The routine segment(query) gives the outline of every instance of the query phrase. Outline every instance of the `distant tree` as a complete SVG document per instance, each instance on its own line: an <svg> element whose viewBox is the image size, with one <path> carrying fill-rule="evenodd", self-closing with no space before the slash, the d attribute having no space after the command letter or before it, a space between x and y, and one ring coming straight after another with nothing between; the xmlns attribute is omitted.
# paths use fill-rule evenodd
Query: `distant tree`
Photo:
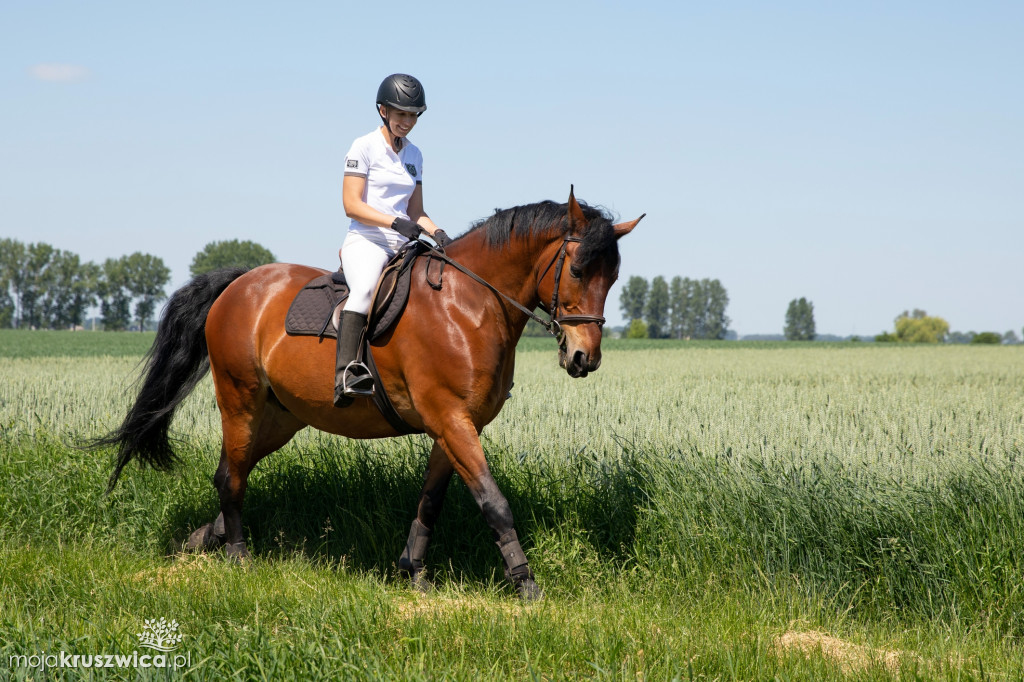
<svg viewBox="0 0 1024 682"><path fill-rule="evenodd" d="M720 340L725 338L730 320L724 313L729 301L727 292L718 279L712 280L703 280L702 284L707 292L705 313L704 334L701 338L714 339Z"/></svg>
<svg viewBox="0 0 1024 682"><path fill-rule="evenodd" d="M784 334L787 340L796 341L796 340L813 341L816 337L813 310L813 304L802 296L800 299L793 299L789 304L786 315L786 323L784 329Z"/></svg>
<svg viewBox="0 0 1024 682"><path fill-rule="evenodd" d="M0 239L0 278L4 282L3 290L8 293L5 298L6 304L10 306L10 314L9 325L16 327L21 326L22 310L22 294L28 270L28 252L26 246L20 241L8 238Z"/></svg>
<svg viewBox="0 0 1024 682"><path fill-rule="evenodd" d="M620 309L627 323L643 318L649 285L645 278L637 276L631 276L622 290L620 294Z"/></svg>
<svg viewBox="0 0 1024 682"><path fill-rule="evenodd" d="M681 276L675 276L671 281L669 289L669 338L679 339L683 338L682 329L683 331L684 318L688 297L685 287L684 280Z"/></svg>
<svg viewBox="0 0 1024 682"><path fill-rule="evenodd" d="M27 244L26 251L27 257L21 285L21 324L36 328L45 328L51 326L48 316L47 295L55 285L55 274L53 266L58 252L53 246L42 242Z"/></svg>
<svg viewBox="0 0 1024 682"><path fill-rule="evenodd" d="M942 318L930 316L923 310L915 309L913 313L903 312L895 321L895 334L899 342L926 343L936 343L944 341L949 331L949 324Z"/></svg>
<svg viewBox="0 0 1024 682"><path fill-rule="evenodd" d="M969 344L977 334L975 332L971 331L965 333L963 332L955 331L949 333L946 338L946 343L955 344Z"/></svg>
<svg viewBox="0 0 1024 682"><path fill-rule="evenodd" d="M882 332L874 337L875 342L881 343L898 342L896 335L889 332Z"/></svg>
<svg viewBox="0 0 1024 682"><path fill-rule="evenodd" d="M39 306L42 310L43 322L42 326L58 329L65 329L82 324L86 309L95 303L99 269L93 262L81 263L79 256L71 252L59 250L54 252L49 269L48 286L40 299Z"/></svg>
<svg viewBox="0 0 1024 682"><path fill-rule="evenodd" d="M705 339L705 317L708 301L708 293L704 284L707 280L702 281L683 278L683 291L685 298L683 302L682 323L682 338L689 339Z"/></svg>
<svg viewBox="0 0 1024 682"><path fill-rule="evenodd" d="M668 292L670 305L668 316L668 331L671 338L688 339L726 339L730 333L728 326L731 320L724 314L729 301L727 292L718 279L693 280L688 278L674 277Z"/></svg>
<svg viewBox="0 0 1024 682"><path fill-rule="evenodd" d="M131 318L131 303L132 297L129 289L128 274L123 257L118 259L110 258L106 259L103 265L98 287L98 293L100 300L101 321L105 329L111 331L122 331L128 328Z"/></svg>
<svg viewBox="0 0 1024 682"><path fill-rule="evenodd" d="M70 285L70 297L68 301L65 314L68 325L72 327L85 325L85 311L97 303L99 284L102 272L102 268L90 260L81 265L72 277Z"/></svg>
<svg viewBox="0 0 1024 682"><path fill-rule="evenodd" d="M261 245L251 241L240 241L236 239L227 241L216 241L207 244L204 249L196 254L190 267L192 277L218 269L232 267L239 267L251 269L261 265L275 262L276 258L273 253Z"/></svg>
<svg viewBox="0 0 1024 682"><path fill-rule="evenodd" d="M170 270L158 256L136 252L123 258L123 266L125 270L125 280L128 291L136 300L135 315L140 331L144 331L146 322L152 319L158 302L166 297L164 290L170 278Z"/></svg>
<svg viewBox="0 0 1024 682"><path fill-rule="evenodd" d="M1003 336L1002 343L1008 345L1015 345L1020 343L1020 340L1014 330L1008 330Z"/></svg>
<svg viewBox="0 0 1024 682"><path fill-rule="evenodd" d="M626 338L635 339L648 338L648 329L646 324L640 319L633 319L630 324L626 333Z"/></svg>
<svg viewBox="0 0 1024 682"><path fill-rule="evenodd" d="M974 337L971 342L973 344L1002 344L1002 336L996 332L981 332Z"/></svg>
<svg viewBox="0 0 1024 682"><path fill-rule="evenodd" d="M668 284L663 276L657 276L652 280L645 307L648 337L653 338L667 338L669 330L669 309L670 301Z"/></svg>

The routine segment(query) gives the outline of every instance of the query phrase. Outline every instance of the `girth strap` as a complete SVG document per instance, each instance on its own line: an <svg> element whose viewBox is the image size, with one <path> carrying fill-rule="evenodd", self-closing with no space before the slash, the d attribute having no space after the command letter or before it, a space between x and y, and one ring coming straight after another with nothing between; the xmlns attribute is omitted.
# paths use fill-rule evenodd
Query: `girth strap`
<svg viewBox="0 0 1024 682"><path fill-rule="evenodd" d="M364 337L365 362L374 380L375 388L372 399L378 409L390 425L402 435L422 433L422 431L411 426L401 417L390 401L373 358L372 349L368 342Z"/></svg>

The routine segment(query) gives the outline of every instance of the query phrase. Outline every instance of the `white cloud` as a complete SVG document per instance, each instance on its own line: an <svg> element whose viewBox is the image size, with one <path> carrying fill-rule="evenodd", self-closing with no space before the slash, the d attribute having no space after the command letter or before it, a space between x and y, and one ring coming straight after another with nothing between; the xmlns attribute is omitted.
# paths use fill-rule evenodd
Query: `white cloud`
<svg viewBox="0 0 1024 682"><path fill-rule="evenodd" d="M50 82L63 83L78 82L86 79L90 74L88 69L80 65L56 63L42 63L30 67L29 72L33 78L44 81Z"/></svg>

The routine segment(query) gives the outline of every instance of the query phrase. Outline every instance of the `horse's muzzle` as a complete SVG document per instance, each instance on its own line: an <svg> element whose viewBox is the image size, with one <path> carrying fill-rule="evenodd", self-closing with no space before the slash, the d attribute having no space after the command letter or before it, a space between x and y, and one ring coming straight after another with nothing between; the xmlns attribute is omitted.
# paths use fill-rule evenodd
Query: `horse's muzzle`
<svg viewBox="0 0 1024 682"><path fill-rule="evenodd" d="M572 378L582 378L587 376L589 372L596 371L599 367L601 363L601 356L600 349L592 353L588 353L581 349L575 349L570 353L564 340L559 349L559 364Z"/></svg>

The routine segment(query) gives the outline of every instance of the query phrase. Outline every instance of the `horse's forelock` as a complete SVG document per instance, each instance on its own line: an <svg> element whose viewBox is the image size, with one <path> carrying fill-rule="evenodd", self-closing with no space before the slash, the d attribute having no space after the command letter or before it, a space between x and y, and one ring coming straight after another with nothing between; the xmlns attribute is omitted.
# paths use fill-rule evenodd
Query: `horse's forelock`
<svg viewBox="0 0 1024 682"><path fill-rule="evenodd" d="M574 262L580 269L586 269L596 258L605 258L612 259L618 256L617 241L612 220L603 214L600 218L591 221L583 240L575 253Z"/></svg>

